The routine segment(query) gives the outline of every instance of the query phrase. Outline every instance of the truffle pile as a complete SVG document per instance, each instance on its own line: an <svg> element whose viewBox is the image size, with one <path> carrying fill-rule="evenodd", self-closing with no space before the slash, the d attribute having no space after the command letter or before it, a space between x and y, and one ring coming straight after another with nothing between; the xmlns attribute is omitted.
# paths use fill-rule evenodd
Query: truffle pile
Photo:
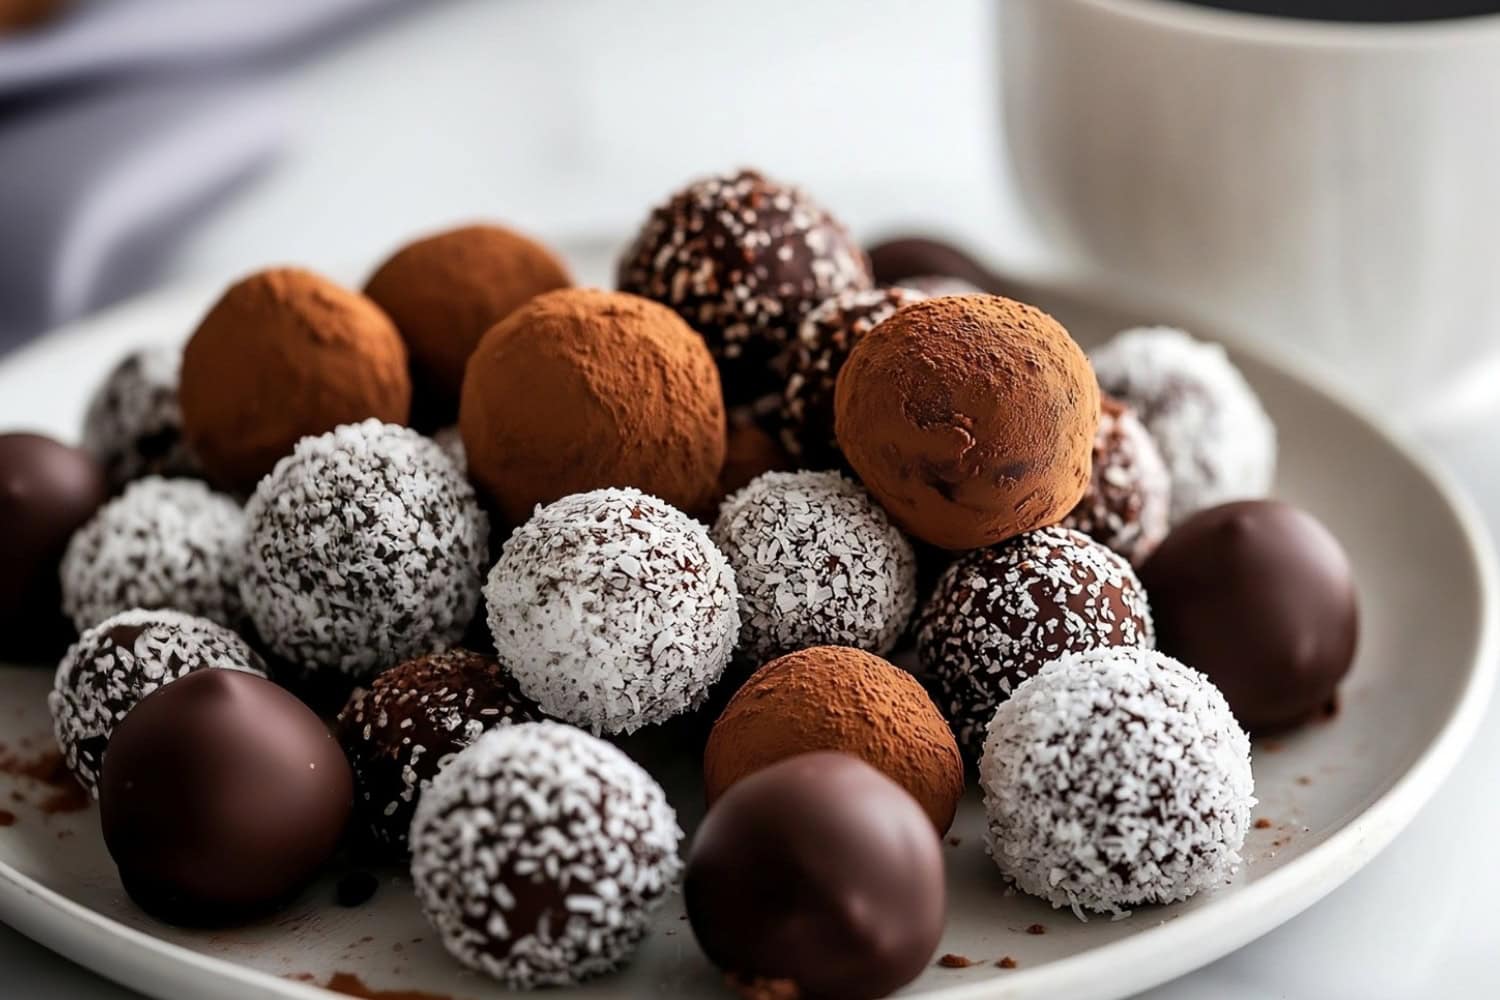
<svg viewBox="0 0 1500 1000"><path fill-rule="evenodd" d="M49 703L62 758L99 804L105 843L133 900L166 922L216 926L262 918L308 889L343 843L364 863L407 865L424 915L456 960L513 988L574 985L626 966L684 874L678 814L637 755L705 816L685 860L686 917L705 955L747 996L875 1000L922 974L944 937L947 857L982 850L975 837L946 839L974 764L983 794L992 890L1007 884L1085 917L1171 903L1222 884L1240 866L1255 796L1247 736L1326 716L1352 663L1360 621L1350 559L1313 515L1261 497L1273 479L1275 428L1224 350L1169 329L1127 330L1088 358L1058 321L1028 304L979 291L1001 286L980 264L932 241L899 240L878 250L879 279L844 225L800 190L744 170L688 184L650 215L618 264L619 291L575 288L557 254L500 226L467 226L408 243L376 269L362 294L295 267L261 271L232 286L204 317L183 352L132 352L93 393L80 450L34 435L0 434L0 654L42 651L57 667Z"/></svg>

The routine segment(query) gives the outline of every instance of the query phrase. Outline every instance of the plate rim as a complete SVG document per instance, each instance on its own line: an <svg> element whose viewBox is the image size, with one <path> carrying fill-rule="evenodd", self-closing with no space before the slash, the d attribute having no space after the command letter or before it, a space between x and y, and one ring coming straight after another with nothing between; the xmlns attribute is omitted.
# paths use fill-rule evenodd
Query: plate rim
<svg viewBox="0 0 1500 1000"><path fill-rule="evenodd" d="M1174 979L1234 951L1288 921L1344 883L1381 853L1435 795L1475 736L1494 690L1500 657L1500 570L1490 532L1465 490L1402 431L1387 425L1368 404L1295 355L1223 330L1223 325L1099 280L1012 274L1006 284L1043 297L1105 302L1140 315L1157 316L1216 341L1332 402L1416 469L1446 507L1464 543L1480 593L1478 631L1462 692L1433 738L1387 790L1322 843L1222 901L1072 957L1017 971L1004 979L943 986L923 994L933 1000L969 1000L1066 995L1081 1000L1128 995ZM310 1000L329 997L327 990L196 951L125 925L64 896L0 860L0 920L58 954L113 981L152 996L174 997L161 988L173 976L163 975L161 963L169 961L264 997ZM197 300L210 301L214 285L187 284L145 295L98 313L0 358L0 366L39 362L62 345L119 324L123 318ZM109 956L123 942L132 951Z"/></svg>

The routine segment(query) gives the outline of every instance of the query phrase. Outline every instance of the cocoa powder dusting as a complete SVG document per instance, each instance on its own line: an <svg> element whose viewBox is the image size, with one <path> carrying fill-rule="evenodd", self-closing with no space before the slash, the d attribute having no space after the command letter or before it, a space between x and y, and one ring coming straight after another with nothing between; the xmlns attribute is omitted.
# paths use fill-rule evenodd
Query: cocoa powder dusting
<svg viewBox="0 0 1500 1000"><path fill-rule="evenodd" d="M449 996L427 992L408 990L379 990L366 985L357 975L345 972L335 972L322 987L333 992L366 1000L456 1000ZM300 981L314 981L314 977L306 974L293 974L285 977Z"/></svg>
<svg viewBox="0 0 1500 1000"><path fill-rule="evenodd" d="M760 978L749 980L743 979L731 973L724 976L726 986L744 1000L801 1000L801 992L795 982L789 979L774 979Z"/></svg>
<svg viewBox="0 0 1500 1000"><path fill-rule="evenodd" d="M1262 817L1255 820L1253 826L1257 829L1268 829L1272 827L1273 823L1270 819Z"/></svg>
<svg viewBox="0 0 1500 1000"><path fill-rule="evenodd" d="M44 786L48 791L37 804L40 811L47 815L82 811L90 806L90 796L71 774L60 752L55 749L46 750L32 757L22 757L7 748L0 748L0 773L30 780ZM11 798L18 802L26 800L24 794L16 791Z"/></svg>

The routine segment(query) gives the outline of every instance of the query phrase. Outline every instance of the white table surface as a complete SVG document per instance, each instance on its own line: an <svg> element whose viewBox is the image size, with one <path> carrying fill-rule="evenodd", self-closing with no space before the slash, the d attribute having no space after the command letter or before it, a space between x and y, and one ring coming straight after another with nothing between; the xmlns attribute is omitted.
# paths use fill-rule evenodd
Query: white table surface
<svg viewBox="0 0 1500 1000"><path fill-rule="evenodd" d="M415 232L481 216L509 220L555 240L627 231L657 198L692 174L750 163L807 185L866 237L904 230L944 231L1010 264L1032 270L1056 267L1020 210L1003 165L991 5L981 0L919 5L899 0L766 0L756 5L534 0L470 1L396 20L287 75L289 112L295 115L301 138L279 165L212 216L169 262L166 280L224 280L275 260L330 265L377 256ZM1311 910L1231 957L1149 994L1153 1000L1352 1000L1500 996L1500 918L1491 907L1500 893L1500 869L1489 850L1500 825L1500 708L1463 762L1415 824L1366 870ZM0 996L118 1000L137 996L83 971L0 925ZM1478 500L1493 531L1500 535L1500 462L1485 426L1428 443Z"/></svg>

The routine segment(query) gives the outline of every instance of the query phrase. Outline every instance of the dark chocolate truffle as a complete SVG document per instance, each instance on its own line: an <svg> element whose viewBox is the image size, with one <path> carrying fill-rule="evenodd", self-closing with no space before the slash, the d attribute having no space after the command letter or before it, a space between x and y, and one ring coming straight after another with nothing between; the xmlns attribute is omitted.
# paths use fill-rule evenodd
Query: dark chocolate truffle
<svg viewBox="0 0 1500 1000"><path fill-rule="evenodd" d="M866 258L843 225L802 191L747 170L694 181L655 209L619 263L618 288L666 303L705 338L722 371L724 393L731 403L749 402L778 388L773 362L794 335L804 316L821 302L845 290L872 287Z"/></svg>
<svg viewBox="0 0 1500 1000"><path fill-rule="evenodd" d="M469 483L438 444L412 430L371 420L305 439L261 483L246 508L248 554L240 591L258 634L276 654L301 667L337 671L361 679L390 664L451 646L462 636L478 606L483 568L488 559L488 521Z"/></svg>
<svg viewBox="0 0 1500 1000"><path fill-rule="evenodd" d="M1176 902L1219 884L1236 871L1254 803L1249 741L1217 688L1201 674L1156 651L1129 646L1063 654L1022 685L994 714L979 767L987 819L986 846L1002 873L1020 889L1082 916L1088 910L1122 916L1135 906Z"/></svg>
<svg viewBox="0 0 1500 1000"><path fill-rule="evenodd" d="M356 815L363 833L372 844L393 854L405 853L411 821L419 796L442 767L487 730L502 724L540 719L538 707L519 692L514 681L495 660L460 648L412 660L378 674L370 687L356 690L338 717L338 736L353 768L356 793Z"/></svg>
<svg viewBox="0 0 1500 1000"><path fill-rule="evenodd" d="M248 493L301 438L371 417L403 425L409 417L411 388L405 348L391 320L371 300L312 272L282 267L257 273L231 287L202 321L185 349L179 390L185 436L213 482L231 492Z"/></svg>
<svg viewBox="0 0 1500 1000"><path fill-rule="evenodd" d="M230 670L205 670L186 676L142 700L117 727L105 758L100 791L100 814L105 842L129 894L142 908L164 920L188 925L219 925L251 919L287 901L313 877L335 850L353 805L352 777L340 747L317 716L289 693L262 677Z"/></svg>
<svg viewBox="0 0 1500 1000"><path fill-rule="evenodd" d="M967 756L976 761L995 710L1023 682L1060 654L1108 646L1152 647L1154 632L1147 594L1124 558L1079 532L1051 526L1019 535L996 547L968 552L947 569L921 614L917 640L918 662L925 673L935 678L939 702Z"/></svg>
<svg viewBox="0 0 1500 1000"><path fill-rule="evenodd" d="M949 549L979 548L1060 519L1077 504L1088 484L1093 441L1099 414L1099 389L1085 355L1059 323L1033 307L994 295L930 299L905 306L858 341L838 378L835 398L837 439L847 461L899 525L922 540Z"/></svg>
<svg viewBox="0 0 1500 1000"><path fill-rule="evenodd" d="M963 766L954 737L936 706L911 674L870 653L849 647L821 646L790 653L762 667L739 689L714 725L704 756L705 794L710 805L740 780L784 758L814 751L837 751L857 756L897 782L919 802L936 829L946 831L951 824L965 783Z"/></svg>
<svg viewBox="0 0 1500 1000"><path fill-rule="evenodd" d="M178 389L182 350L174 347L153 347L134 350L121 360L94 392L85 416L82 445L101 463L114 491L143 476L192 477L201 475L201 468L184 443Z"/></svg>
<svg viewBox="0 0 1500 1000"><path fill-rule="evenodd" d="M71 771L84 787L97 796L101 761L118 722L148 694L193 672L205 669L229 669L264 675L266 665L241 637L216 623L171 610L134 610L110 617L85 631L60 662L48 701L58 745Z"/></svg>
<svg viewBox="0 0 1500 1000"><path fill-rule="evenodd" d="M1139 565L1166 536L1170 511L1171 479L1153 439L1131 409L1107 396L1102 398L1099 424L1094 441L1091 478L1087 491L1061 524L1090 536L1128 559L1134 565Z"/></svg>
<svg viewBox="0 0 1500 1000"><path fill-rule="evenodd" d="M819 305L803 320L782 359L786 379L779 411L781 443L800 469L834 468L843 464L835 433L834 393L837 377L855 344L867 333L902 307L926 297L910 289L893 287L881 289L850 289Z"/></svg>
<svg viewBox="0 0 1500 1000"><path fill-rule="evenodd" d="M713 806L698 829L689 853L683 890L688 918L708 958L739 982L791 981L791 995L806 1000L875 1000L913 980L931 960L944 928L946 895L942 854L938 837L919 806L899 785L853 756L826 752L804 754L779 762L740 782Z"/></svg>
<svg viewBox="0 0 1500 1000"><path fill-rule="evenodd" d="M108 498L107 482L101 467L85 452L36 434L4 434L0 436L0 552L4 552L4 566L0 573L0 659L53 659L65 645L72 631L61 613L59 567L70 538Z"/></svg>
<svg viewBox="0 0 1500 1000"><path fill-rule="evenodd" d="M406 245L380 266L368 282L364 292L392 318L408 348L413 376L414 422L425 430L434 429L456 421L466 363L485 332L535 295L572 284L566 268L554 253L539 243L510 229L483 224L465 226L423 238Z"/></svg>
<svg viewBox="0 0 1500 1000"><path fill-rule="evenodd" d="M550 722L505 725L487 732L442 770L420 799L411 832L413 882L424 911L451 955L514 989L569 985L615 970L628 961L650 925L652 914L674 887L681 870L678 848L682 832L659 784L617 748L572 727Z"/></svg>
<svg viewBox="0 0 1500 1000"><path fill-rule="evenodd" d="M1292 727L1331 705L1338 684L1352 666L1358 634L1357 596L1348 557L1334 536L1310 514L1280 501L1240 501L1202 511L1176 528L1140 570L1151 599L1162 650L1206 674L1223 692L1239 721L1253 733L1265 733Z"/></svg>
<svg viewBox="0 0 1500 1000"><path fill-rule="evenodd" d="M536 508L572 494L613 487L633 487L687 511L700 511L714 499L725 450L725 413L714 364L702 340L672 310L636 296L590 289L565 289L536 297L486 334L471 359L466 378L460 423L470 476L511 526L525 521Z"/></svg>

